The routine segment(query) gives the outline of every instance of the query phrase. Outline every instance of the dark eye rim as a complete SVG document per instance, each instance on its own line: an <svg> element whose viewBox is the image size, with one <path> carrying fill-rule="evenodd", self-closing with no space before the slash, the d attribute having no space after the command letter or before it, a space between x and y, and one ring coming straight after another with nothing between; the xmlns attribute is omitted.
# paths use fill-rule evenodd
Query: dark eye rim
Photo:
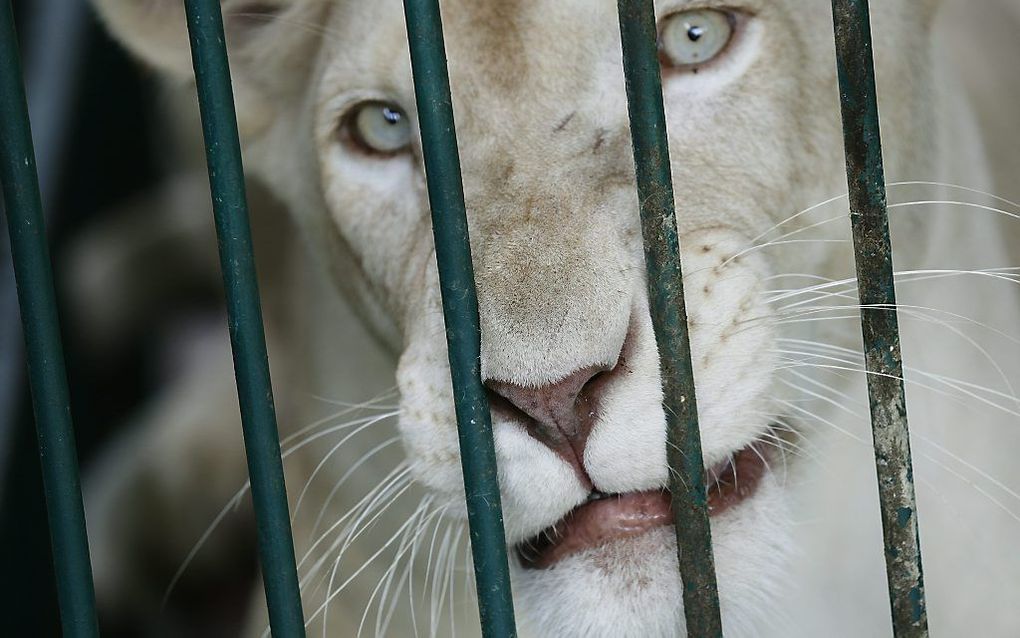
<svg viewBox="0 0 1020 638"><path fill-rule="evenodd" d="M658 20L657 27L657 44L660 66L664 75L685 74L696 74L703 69L712 67L723 62L735 44L740 40L745 24L753 16L745 11L729 7L688 7L667 14ZM703 62L695 64L678 64L674 63L664 48L662 35L666 22L676 16L695 11L712 11L723 14L726 18L731 28L731 34L723 48L712 58Z"/></svg>
<svg viewBox="0 0 1020 638"><path fill-rule="evenodd" d="M386 151L374 147L363 138L356 124L356 120L360 112L366 108L387 108L401 114L403 118L408 118L407 112L396 101L381 99L368 99L356 102L350 106L340 119L337 136L339 140L346 148L366 156L381 159L387 159L406 154L412 150L414 140L409 140L407 144L397 149Z"/></svg>

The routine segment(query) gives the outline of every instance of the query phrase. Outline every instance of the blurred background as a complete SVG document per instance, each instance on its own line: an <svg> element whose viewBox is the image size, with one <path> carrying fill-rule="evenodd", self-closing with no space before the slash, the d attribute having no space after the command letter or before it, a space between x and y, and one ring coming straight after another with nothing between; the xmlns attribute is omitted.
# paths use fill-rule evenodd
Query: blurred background
<svg viewBox="0 0 1020 638"><path fill-rule="evenodd" d="M153 75L136 65L105 32L83 0L14 0L59 301L80 464L85 472L120 428L185 364L182 352L206 334L225 339L213 229L196 122L169 116L171 99ZM0 227L0 636L59 636L53 575L35 435L27 386L6 224ZM940 27L953 36L945 53L958 66L982 118L990 155L996 166L1010 167L1020 150L1008 146L1015 137L994 134L1015 125L1016 97L1020 95L1020 73L1014 73L1020 20L1020 2L1004 3L994 0L959 0L947 8ZM225 596L248 594L255 571L253 544L240 541L234 571L224 577L241 582L239 588L222 587ZM996 194L1020 200L1020 186L1012 174L997 175ZM256 238L279 236L280 214L256 219ZM106 626L103 635L139 635L130 627ZM273 257L272 245L258 253L262 270ZM167 635L193 635L169 630Z"/></svg>
<svg viewBox="0 0 1020 638"><path fill-rule="evenodd" d="M224 332L208 193L174 179L191 160L163 114L160 87L148 72L138 67L106 33L83 0L14 0L14 6L58 294L80 464L84 472L114 434L175 369L175 342L189 332L216 325ZM0 232L0 620L0 636L60 635L40 471L24 364L23 347L5 221ZM180 201L193 190L205 200ZM184 211L171 220L169 208ZM115 628L105 627L104 635L117 635Z"/></svg>

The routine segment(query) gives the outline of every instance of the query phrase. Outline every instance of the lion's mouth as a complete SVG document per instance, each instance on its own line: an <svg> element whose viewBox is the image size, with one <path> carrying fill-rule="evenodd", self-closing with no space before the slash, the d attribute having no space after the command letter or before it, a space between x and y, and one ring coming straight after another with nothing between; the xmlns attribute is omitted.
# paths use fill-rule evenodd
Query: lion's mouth
<svg viewBox="0 0 1020 638"><path fill-rule="evenodd" d="M519 545L517 549L523 566L535 569L548 568L572 554L618 540L639 536L653 529L671 524L673 519L669 492L664 490L616 494L592 493L587 501L571 511L560 521ZM750 445L710 469L706 475L709 514L715 516L738 505L753 495L767 469L764 450L760 446Z"/></svg>

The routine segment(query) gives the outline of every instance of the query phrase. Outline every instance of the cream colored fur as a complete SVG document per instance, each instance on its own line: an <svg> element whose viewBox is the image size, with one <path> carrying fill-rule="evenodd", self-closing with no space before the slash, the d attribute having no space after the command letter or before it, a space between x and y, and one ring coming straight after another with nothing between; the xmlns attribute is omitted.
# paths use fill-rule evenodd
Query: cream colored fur
<svg viewBox="0 0 1020 638"><path fill-rule="evenodd" d="M747 0L720 4L753 15L724 60L695 74L668 74L664 86L705 457L712 464L761 437L774 420L787 420L801 433L752 500L712 521L724 621L727 636L868 636L888 634L887 604L863 375L858 372L859 330L853 306L834 313L818 306L854 304L852 283L781 297L775 292L853 276L845 198L788 221L794 214L846 191L829 4L823 0ZM447 0L443 9L482 320L483 374L489 379L533 386L555 381L584 366L614 364L629 333L628 374L608 390L583 462L601 491L624 492L664 486L667 480L657 358L647 308L615 5L605 0ZM292 214L320 270L303 270L268 294L289 300L295 319L272 336L279 391L286 396L285 431L312 422L325 408L313 395L363 402L398 385L398 426L414 484L334 571L328 554L323 574L338 587L400 528L422 497L449 520L463 519L462 486L436 271L420 152L389 159L365 157L338 143L337 126L346 109L363 98L394 100L413 116L414 104L401 4L396 0L280 0L278 15L262 21L227 20L248 169L272 188ZM1017 403L1007 381L1019 379L1015 344L1020 308L1016 285L987 276L965 275L912 282L906 274L899 288L931 625L940 636L1010 636L1020 631L1018 526ZM992 188L973 112L941 58L933 2L885 0L872 6L888 178ZM552 571L515 571L515 599L523 632L535 636L674 636L684 631L672 533L661 531L567 559ZM217 407L229 389L229 361L197 367L221 385L197 384L208 402L160 411L161 438L133 444L134 474L112 457L89 505L101 597L122 598L130 566L117 556L116 534L139 527L117 503L146 475L155 474L170 506L193 497L200 529L232 495L187 478L197 439L237 426L229 406ZM912 205L892 208L897 271L1011 267L1003 215L965 206ZM587 495L564 461L512 422L497 418L494 424L508 540L516 544L556 521ZM372 444L330 451L339 436L303 447L287 460L292 507L308 482L295 525L299 557L400 461L374 455L333 499L332 487ZM180 83L191 82L180 3L173 0L97 0L112 28L133 51ZM370 566L321 613L325 587L305 589L311 631L353 637L388 564ZM890 187L890 203L949 199L1009 207L969 191L916 185ZM453 634L400 606L387 635ZM439 597L424 566L431 527L423 524L424 548L411 573L415 596ZM471 598L458 588L452 613L460 635L476 633ZM657 1L658 13L719 2ZM250 629L257 636L265 624L258 591ZM463 570L466 535L446 556ZM235 460L217 474L243 480L243 467ZM254 3L224 2L228 17ZM377 626L374 609L362 630L370 636ZM168 532L176 546L198 539ZM813 314L791 317L798 301ZM832 345L814 352L804 339ZM946 386L945 376L975 385Z"/></svg>

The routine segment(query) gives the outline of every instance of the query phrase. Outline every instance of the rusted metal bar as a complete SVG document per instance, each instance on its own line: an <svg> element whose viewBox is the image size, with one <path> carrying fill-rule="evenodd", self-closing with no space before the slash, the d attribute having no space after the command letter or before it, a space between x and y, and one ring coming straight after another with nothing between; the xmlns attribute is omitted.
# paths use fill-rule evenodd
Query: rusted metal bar
<svg viewBox="0 0 1020 638"><path fill-rule="evenodd" d="M219 0L185 0L186 9L207 157L223 279L227 298L228 319L251 489L257 525L257 538L272 635L279 638L302 638L305 634L277 425L256 274L239 139Z"/></svg>
<svg viewBox="0 0 1020 638"><path fill-rule="evenodd" d="M852 227L854 243L866 367L878 481L888 583L894 633L899 638L928 636L922 568L904 389L893 272L870 25L868 0L832 0Z"/></svg>
<svg viewBox="0 0 1020 638"><path fill-rule="evenodd" d="M24 334L32 399L41 464L63 636L74 638L98 636L93 583L67 382L53 280L31 133L13 13L10 2L0 4L0 180L2 184Z"/></svg>
<svg viewBox="0 0 1020 638"><path fill-rule="evenodd" d="M644 245L650 308L659 352L667 427L667 453L671 479L671 495L683 588L683 600L688 635L700 637L722 636L722 630L710 526L684 295L680 254L657 46L657 28L652 0L619 0L618 5L627 93Z"/></svg>
<svg viewBox="0 0 1020 638"><path fill-rule="evenodd" d="M458 428L472 551L483 635L487 638L508 638L516 635L510 578L489 406L482 381L480 365L480 328L466 212L439 4L437 0L405 0L404 4L427 183L430 203Z"/></svg>

